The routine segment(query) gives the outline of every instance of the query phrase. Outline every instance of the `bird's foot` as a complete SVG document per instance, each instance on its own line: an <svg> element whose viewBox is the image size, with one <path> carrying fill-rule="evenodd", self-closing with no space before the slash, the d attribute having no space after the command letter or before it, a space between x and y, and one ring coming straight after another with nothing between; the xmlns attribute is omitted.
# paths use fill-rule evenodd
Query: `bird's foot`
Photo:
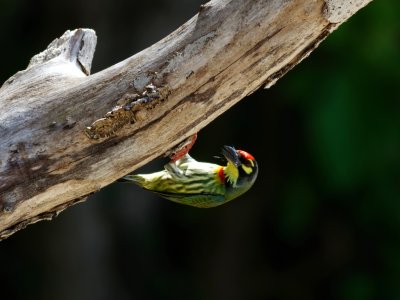
<svg viewBox="0 0 400 300"><path fill-rule="evenodd" d="M164 165L165 170L175 179L179 179L183 177L184 176L184 172L180 169L178 167L175 162L172 161Z"/></svg>
<svg viewBox="0 0 400 300"><path fill-rule="evenodd" d="M197 138L197 133L194 134L194 135L188 138L184 141L171 150L170 150L164 155L170 157L172 163L174 163L178 160L185 156L190 150L193 146Z"/></svg>

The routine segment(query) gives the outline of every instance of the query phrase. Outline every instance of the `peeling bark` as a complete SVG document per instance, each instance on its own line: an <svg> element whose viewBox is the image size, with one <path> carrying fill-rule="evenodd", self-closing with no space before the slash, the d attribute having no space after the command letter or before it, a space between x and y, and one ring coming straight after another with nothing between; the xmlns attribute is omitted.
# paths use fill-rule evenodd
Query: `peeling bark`
<svg viewBox="0 0 400 300"><path fill-rule="evenodd" d="M50 219L64 209L164 153L205 126L244 97L261 87L269 87L314 50L325 37L369 1L340 1L340 10L347 12L337 17L338 6L331 0L246 0L215 0L201 6L199 13L166 38L137 54L96 74L89 75L96 42L95 32L89 29L69 30L60 38L52 42L46 50L33 58L27 69L11 77L0 89L0 194L0 238L4 238L29 224L42 219ZM363 5L352 5L357 2Z"/></svg>

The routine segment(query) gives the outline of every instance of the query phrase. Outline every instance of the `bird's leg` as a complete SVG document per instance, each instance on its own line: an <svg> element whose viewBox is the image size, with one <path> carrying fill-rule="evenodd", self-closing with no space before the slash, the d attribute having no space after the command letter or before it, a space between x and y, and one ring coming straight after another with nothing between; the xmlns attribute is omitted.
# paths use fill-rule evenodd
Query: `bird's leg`
<svg viewBox="0 0 400 300"><path fill-rule="evenodd" d="M171 177L175 179L175 180L180 179L184 176L184 172L180 169L178 167L175 163L175 162L172 161L164 165L165 171L166 169L171 176Z"/></svg>
<svg viewBox="0 0 400 300"><path fill-rule="evenodd" d="M186 156L194 144L197 138L197 133L187 139L171 150L166 153L165 156L169 156L171 160L168 164L164 165L164 168L169 172L172 177L177 178L182 178L184 175L183 171L177 166L176 162L180 159Z"/></svg>
<svg viewBox="0 0 400 300"><path fill-rule="evenodd" d="M194 134L194 135L188 138L184 141L171 150L168 151L165 156L169 156L171 160L171 162L175 163L178 160L185 156L190 150L193 146L197 138L197 133Z"/></svg>

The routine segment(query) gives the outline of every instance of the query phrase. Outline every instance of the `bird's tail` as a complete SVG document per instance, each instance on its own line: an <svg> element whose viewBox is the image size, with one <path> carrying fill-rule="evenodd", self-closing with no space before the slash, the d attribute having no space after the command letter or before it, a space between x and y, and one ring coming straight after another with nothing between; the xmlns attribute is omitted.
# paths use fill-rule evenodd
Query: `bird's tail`
<svg viewBox="0 0 400 300"><path fill-rule="evenodd" d="M145 180L141 175L129 174L131 175L127 175L117 180L119 182L132 182L142 187Z"/></svg>

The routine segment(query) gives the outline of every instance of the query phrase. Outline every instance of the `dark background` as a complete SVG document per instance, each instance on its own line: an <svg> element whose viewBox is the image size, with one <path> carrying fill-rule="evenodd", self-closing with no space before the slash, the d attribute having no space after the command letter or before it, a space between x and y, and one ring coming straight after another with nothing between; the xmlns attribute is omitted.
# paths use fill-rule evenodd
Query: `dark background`
<svg viewBox="0 0 400 300"><path fill-rule="evenodd" d="M211 157L219 154L222 145L227 144L247 150L257 158L261 169L255 186L244 196L222 207L204 210L178 205L155 196L134 186L115 183L104 189L85 202L67 210L53 221L33 225L0 243L0 299L266 299L270 300L291 299L366 299L400 299L400 102L399 91L400 69L400 2L396 0L375 1L330 35L316 51L269 90L261 90L246 98L199 133L199 138L191 153L198 160L218 162ZM19 70L24 69L32 56L45 49L50 42L68 29L87 27L95 29L98 36L98 44L93 64L93 73L112 65L159 40L195 14L203 1L153 0L142 1L106 0L100 1L0 0L0 82L4 81ZM155 162L147 170L161 169L163 163Z"/></svg>

